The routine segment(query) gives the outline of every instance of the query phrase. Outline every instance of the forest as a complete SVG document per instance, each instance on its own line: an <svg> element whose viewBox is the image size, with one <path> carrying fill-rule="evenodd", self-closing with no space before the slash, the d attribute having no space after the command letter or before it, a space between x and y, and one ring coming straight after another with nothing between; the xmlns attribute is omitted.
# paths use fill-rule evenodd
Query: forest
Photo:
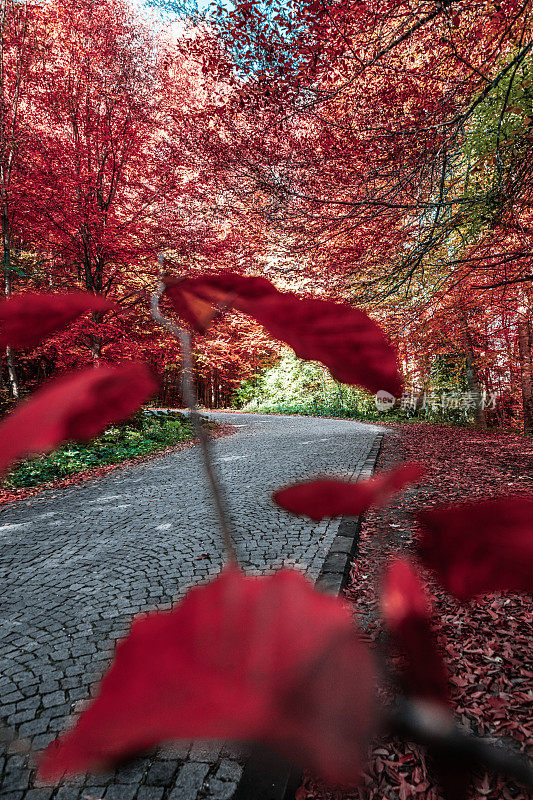
<svg viewBox="0 0 533 800"><path fill-rule="evenodd" d="M10 800L265 800L267 796L238 794L249 763L225 748L211 762L196 740L258 741L288 761L294 787L282 800L525 800L532 787L530 693L533 492L533 0L137 0L0 0L0 200L3 296L0 301L0 490L3 578L11 582L0 610L2 712L0 777ZM188 740L185 755L161 755L157 747ZM313 539L301 563L295 555L308 532ZM113 662L99 684L101 668L118 641ZM321 570L304 577L311 551ZM92 784L87 775L107 771L114 775Z"/></svg>
<svg viewBox="0 0 533 800"><path fill-rule="evenodd" d="M9 345L2 356L1 391L4 408L49 377L82 366L142 356L160 374L162 404L179 405L179 354L149 318L148 298L162 267L173 276L228 269L269 277L279 289L294 289L309 297L342 299L368 311L397 347L407 394L403 405L422 407L424 394L463 393L479 425L533 431L533 381L531 318L531 158L533 145L531 7L530 2L339 2L241 3L201 9L176 5L141 13L118 1L66 0L43 3L2 2L0 172L4 295L82 289L119 302L120 310L92 313L37 348L13 352ZM234 313L221 319L208 338L195 337L194 353L199 399L207 406L230 406L243 381L276 364L283 355L279 343L248 318Z"/></svg>

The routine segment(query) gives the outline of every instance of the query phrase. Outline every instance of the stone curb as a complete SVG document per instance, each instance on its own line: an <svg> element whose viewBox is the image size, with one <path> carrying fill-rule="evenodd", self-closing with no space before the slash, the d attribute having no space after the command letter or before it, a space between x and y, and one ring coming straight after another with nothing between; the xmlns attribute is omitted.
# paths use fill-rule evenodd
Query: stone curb
<svg viewBox="0 0 533 800"><path fill-rule="evenodd" d="M259 755L255 758L251 758L246 764L233 800L294 800L295 794L302 781L302 774L300 770L270 753ZM337 533L327 554L315 584L318 590L337 596L341 594L346 585L353 559L357 551L362 520L362 516L341 518ZM358 476L358 481L370 478L374 471L385 433L378 433Z"/></svg>
<svg viewBox="0 0 533 800"><path fill-rule="evenodd" d="M349 574L352 562L357 550L362 520L362 516L342 518L335 538L332 543L315 584L316 588L322 591L336 595L340 595L345 587ZM366 460L358 476L358 480L365 480L371 477L374 471L383 439L385 433L378 433L373 443Z"/></svg>

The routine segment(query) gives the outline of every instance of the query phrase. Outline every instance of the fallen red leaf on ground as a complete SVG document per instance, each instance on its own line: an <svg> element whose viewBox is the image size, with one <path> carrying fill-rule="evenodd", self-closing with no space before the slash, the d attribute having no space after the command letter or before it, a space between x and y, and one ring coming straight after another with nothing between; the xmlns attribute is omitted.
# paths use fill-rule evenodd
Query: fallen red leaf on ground
<svg viewBox="0 0 533 800"><path fill-rule="evenodd" d="M347 595L361 617L367 620L365 631L370 638L381 640L383 634L382 623L378 617L379 587L384 564L390 557L411 549L410 541L413 534L416 542L419 532L412 522L414 512L444 504L471 502L473 498L483 499L492 494L533 496L533 441L517 434L479 433L472 429L412 422L405 424L386 424L393 434L384 438L378 464L380 470L388 470L396 464L399 456L422 463L427 470L425 479L410 492L394 497L386 509L370 509L363 520L358 557L353 565ZM427 578L434 606L433 624L439 639L446 642L444 656L449 675L449 690L456 720L474 732L514 740L517 749L527 750L531 741L531 699L528 691L533 675L526 665L532 661L531 620L531 598L516 594L477 597L467 605L460 605L427 572ZM299 796L306 800L381 800L389 795L397 794L401 775L412 788L408 789L408 800L442 800L442 792L433 777L423 748L393 738L380 741L365 769L364 785L351 792L337 792L308 776ZM490 774L486 782L487 800L530 800L529 792L510 783L505 776ZM473 800L480 795L476 786L467 796ZM400 758L409 753L414 760L400 764Z"/></svg>

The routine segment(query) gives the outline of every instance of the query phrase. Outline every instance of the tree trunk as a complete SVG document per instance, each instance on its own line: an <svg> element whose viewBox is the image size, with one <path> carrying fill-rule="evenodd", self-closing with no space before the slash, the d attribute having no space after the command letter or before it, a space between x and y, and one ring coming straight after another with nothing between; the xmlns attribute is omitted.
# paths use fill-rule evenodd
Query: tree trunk
<svg viewBox="0 0 533 800"><path fill-rule="evenodd" d="M533 377L532 344L533 335L530 322L528 318L518 323L518 334L519 356L521 372L521 381L523 405L524 431L527 435L533 435Z"/></svg>
<svg viewBox="0 0 533 800"><path fill-rule="evenodd" d="M477 427L485 431L487 427L484 411L481 400L481 389L477 371L472 338L464 310L461 307L460 314L462 332L463 346L465 354L466 374L469 389L474 399L475 405L475 418Z"/></svg>
<svg viewBox="0 0 533 800"><path fill-rule="evenodd" d="M91 334L90 339L90 347L95 367L100 366L100 362L103 344L102 336L95 334ZM100 324L103 320L103 312L92 312L92 320L95 325Z"/></svg>
<svg viewBox="0 0 533 800"><path fill-rule="evenodd" d="M101 350L102 346L102 342L100 337L91 334L91 352L93 359L95 368L96 367L100 366Z"/></svg>
<svg viewBox="0 0 533 800"><path fill-rule="evenodd" d="M9 226L9 220L7 214L7 209L4 207L2 211L2 231L3 253L4 290L6 299L11 296L11 246ZM15 367L12 349L8 346L6 349L6 356L10 391L13 398L18 399L20 394L18 379Z"/></svg>

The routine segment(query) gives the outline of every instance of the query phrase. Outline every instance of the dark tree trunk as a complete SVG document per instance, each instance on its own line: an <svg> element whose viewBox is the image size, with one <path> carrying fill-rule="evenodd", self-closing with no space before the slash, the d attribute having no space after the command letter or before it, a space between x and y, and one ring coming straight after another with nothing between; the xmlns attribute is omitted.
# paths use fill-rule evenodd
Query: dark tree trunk
<svg viewBox="0 0 533 800"><path fill-rule="evenodd" d="M472 338L468 324L466 314L463 309L460 309L460 314L462 333L463 347L465 354L466 376L469 389L474 399L475 405L475 413L476 425L482 430L486 430L486 421L481 399L481 391L477 368Z"/></svg>
<svg viewBox="0 0 533 800"><path fill-rule="evenodd" d="M533 380L532 343L533 334L530 321L528 318L518 323L518 334L519 356L521 372L521 383L523 404L524 432L528 435L533 435Z"/></svg>
<svg viewBox="0 0 533 800"><path fill-rule="evenodd" d="M2 212L2 224L3 258L4 290L6 299L10 297L12 285L11 278L11 245L9 225L9 221L6 207ZM10 391L13 398L18 399L20 394L19 385L12 349L8 346L6 349L6 358Z"/></svg>

